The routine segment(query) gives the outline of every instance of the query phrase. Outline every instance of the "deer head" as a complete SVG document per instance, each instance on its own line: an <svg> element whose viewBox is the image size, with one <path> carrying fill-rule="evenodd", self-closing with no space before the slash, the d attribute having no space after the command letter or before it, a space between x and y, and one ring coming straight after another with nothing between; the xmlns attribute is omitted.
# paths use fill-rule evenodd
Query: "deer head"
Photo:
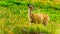
<svg viewBox="0 0 60 34"><path fill-rule="evenodd" d="M29 7L30 11L34 10L34 9L33 5L28 4L28 9Z"/></svg>

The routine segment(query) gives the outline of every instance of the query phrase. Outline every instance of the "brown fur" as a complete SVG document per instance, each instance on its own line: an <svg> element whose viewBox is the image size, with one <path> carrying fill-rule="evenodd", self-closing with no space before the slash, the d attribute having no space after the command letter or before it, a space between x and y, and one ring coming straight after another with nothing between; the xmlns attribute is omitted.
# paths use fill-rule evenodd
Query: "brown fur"
<svg viewBox="0 0 60 34"><path fill-rule="evenodd" d="M35 14L31 13L33 8L30 6L29 8L28 15L29 21L32 23L43 23L45 26L47 24L49 19L48 15L44 14Z"/></svg>

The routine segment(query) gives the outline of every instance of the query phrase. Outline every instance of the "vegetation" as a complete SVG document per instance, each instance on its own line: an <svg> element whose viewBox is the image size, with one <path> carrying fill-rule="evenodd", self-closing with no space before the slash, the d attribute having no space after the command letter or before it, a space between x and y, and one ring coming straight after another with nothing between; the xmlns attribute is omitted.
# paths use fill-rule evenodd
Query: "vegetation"
<svg viewBox="0 0 60 34"><path fill-rule="evenodd" d="M46 34L60 34L60 2L58 1L56 1L52 0L54 1L50 0L0 0L0 33L3 34L43 34L41 33ZM44 14L48 14L50 19L50 20L47 26L45 26L42 24L36 24L34 23L30 25L30 22L29 24L27 13L28 15L28 9L27 4L31 4L34 5L35 9L34 9L33 13L39 14L43 13Z"/></svg>

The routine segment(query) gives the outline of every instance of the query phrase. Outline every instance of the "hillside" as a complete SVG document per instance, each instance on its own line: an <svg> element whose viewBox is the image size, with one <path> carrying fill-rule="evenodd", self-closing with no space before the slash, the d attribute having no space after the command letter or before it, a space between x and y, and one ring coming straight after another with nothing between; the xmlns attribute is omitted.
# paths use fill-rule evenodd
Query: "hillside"
<svg viewBox="0 0 60 34"><path fill-rule="evenodd" d="M60 34L60 2L56 0L0 0L0 33L3 34ZM47 26L45 26L42 24L37 24L33 23L32 25L29 24L28 17L28 6L26 5L31 4L34 6L34 10L33 13L40 14L48 14L50 19L50 20Z"/></svg>

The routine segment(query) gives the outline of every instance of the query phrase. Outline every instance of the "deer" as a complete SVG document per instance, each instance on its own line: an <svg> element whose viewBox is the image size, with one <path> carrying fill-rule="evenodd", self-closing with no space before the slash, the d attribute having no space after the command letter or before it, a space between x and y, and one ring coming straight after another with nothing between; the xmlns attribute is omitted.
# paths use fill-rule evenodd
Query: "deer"
<svg viewBox="0 0 60 34"><path fill-rule="evenodd" d="M28 18L30 23L40 23L38 24L42 23L43 25L47 25L47 24L49 20L49 16L46 14L36 14L31 12L35 9L34 8L33 6L28 4Z"/></svg>

